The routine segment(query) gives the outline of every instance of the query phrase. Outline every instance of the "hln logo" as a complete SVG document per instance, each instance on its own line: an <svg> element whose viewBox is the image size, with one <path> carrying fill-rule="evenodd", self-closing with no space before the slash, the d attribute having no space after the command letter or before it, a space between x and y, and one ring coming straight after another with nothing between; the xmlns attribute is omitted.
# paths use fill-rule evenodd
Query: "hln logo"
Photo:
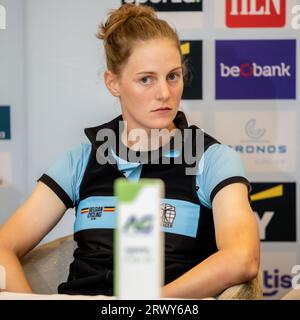
<svg viewBox="0 0 300 320"><path fill-rule="evenodd" d="M0 30L2 30L6 29L6 10L4 6L0 5Z"/></svg>
<svg viewBox="0 0 300 320"><path fill-rule="evenodd" d="M277 27L284 27L286 23L286 0L226 0L226 23L228 27L233 28L262 27L260 28Z"/></svg>

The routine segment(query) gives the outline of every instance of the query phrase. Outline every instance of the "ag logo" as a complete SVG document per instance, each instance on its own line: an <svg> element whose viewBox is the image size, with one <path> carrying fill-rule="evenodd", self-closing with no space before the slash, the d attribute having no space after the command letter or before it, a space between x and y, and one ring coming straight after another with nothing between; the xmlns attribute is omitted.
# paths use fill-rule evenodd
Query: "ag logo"
<svg viewBox="0 0 300 320"><path fill-rule="evenodd" d="M183 94L182 98L187 100L198 99L202 99L202 41L190 41L181 41L181 51L185 61L186 69L186 74Z"/></svg>
<svg viewBox="0 0 300 320"><path fill-rule="evenodd" d="M139 4L148 5L155 8L158 11L202 11L203 0L122 0L122 4L126 3Z"/></svg>
<svg viewBox="0 0 300 320"><path fill-rule="evenodd" d="M129 233L137 235L140 234L149 234L153 229L153 216L151 215L146 215L139 217L135 215L131 215L127 220L124 225L123 230L125 233Z"/></svg>
<svg viewBox="0 0 300 320"><path fill-rule="evenodd" d="M254 212L256 216L259 227L260 235L260 239L263 241L296 241L296 183L251 183L252 188L251 203Z"/></svg>

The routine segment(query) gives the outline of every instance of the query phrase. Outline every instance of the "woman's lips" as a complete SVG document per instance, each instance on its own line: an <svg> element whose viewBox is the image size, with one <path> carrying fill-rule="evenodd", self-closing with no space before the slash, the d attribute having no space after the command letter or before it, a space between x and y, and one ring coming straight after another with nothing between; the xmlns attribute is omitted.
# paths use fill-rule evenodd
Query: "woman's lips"
<svg viewBox="0 0 300 320"><path fill-rule="evenodd" d="M152 111L155 112L166 112L171 110L171 108L167 107L162 107L158 108Z"/></svg>

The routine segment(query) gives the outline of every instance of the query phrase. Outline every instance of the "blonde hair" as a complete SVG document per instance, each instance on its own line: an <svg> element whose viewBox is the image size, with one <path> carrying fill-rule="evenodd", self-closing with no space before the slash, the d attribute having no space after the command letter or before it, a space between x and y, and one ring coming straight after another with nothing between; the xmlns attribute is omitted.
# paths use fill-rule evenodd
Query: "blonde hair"
<svg viewBox="0 0 300 320"><path fill-rule="evenodd" d="M180 45L180 41L177 32L165 21L158 18L153 8L143 5L125 4L115 10L111 10L109 13L109 17L105 23L100 24L99 29L96 35L98 39L100 39L104 41L107 69L116 74L116 75L120 75L124 66L132 53L134 47L138 42L161 38L166 38L174 42L180 54L182 62L183 62Z"/></svg>

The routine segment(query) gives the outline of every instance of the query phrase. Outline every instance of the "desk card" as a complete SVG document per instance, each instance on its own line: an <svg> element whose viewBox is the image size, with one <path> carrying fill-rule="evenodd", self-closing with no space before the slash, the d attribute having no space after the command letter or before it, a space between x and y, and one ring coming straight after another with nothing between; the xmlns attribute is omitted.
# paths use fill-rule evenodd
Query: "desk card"
<svg viewBox="0 0 300 320"><path fill-rule="evenodd" d="M164 185L162 181L157 179L141 179L137 182L132 182L125 179L117 179L115 185L115 194L117 197L117 227L115 231L114 246L115 251L114 262L115 277L114 282L114 294L120 299L128 300L133 299L148 300L160 298L160 290L163 283L163 265L164 261L163 256L164 241L161 229L160 203L164 192Z"/></svg>

